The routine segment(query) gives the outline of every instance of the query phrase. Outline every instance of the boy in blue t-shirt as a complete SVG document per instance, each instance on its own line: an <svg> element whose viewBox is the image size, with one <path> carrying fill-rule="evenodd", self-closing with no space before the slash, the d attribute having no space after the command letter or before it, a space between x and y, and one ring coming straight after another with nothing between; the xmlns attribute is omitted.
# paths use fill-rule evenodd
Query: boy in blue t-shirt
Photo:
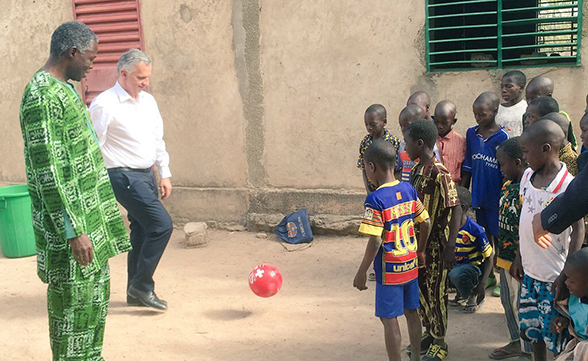
<svg viewBox="0 0 588 361"><path fill-rule="evenodd" d="M496 148L509 137L503 128L496 123L495 118L498 108L499 100L496 94L490 92L486 92L477 97L473 105L473 111L478 125L468 129L466 135L466 156L462 168L462 179L461 186L469 189L471 182L472 206L476 212L476 220L493 238L498 236L499 201L502 184L502 175L499 164L496 158Z"/></svg>
<svg viewBox="0 0 588 361"><path fill-rule="evenodd" d="M397 317L402 315L406 316L411 345L420 345L422 328L418 313L419 304L418 271L419 264L424 255L422 247L428 237L430 225L427 212L419 200L415 189L409 183L396 181L394 175L396 156L394 146L387 141L376 140L367 149L364 156L366 176L378 188L368 195L365 202L365 210L359 232L370 236L362 262L352 284L361 291L366 289L367 271L374 262L376 275L376 292L375 313L384 325L386 349L390 360L401 360L401 336ZM415 234L414 221L420 223L418 244ZM410 360L415 361L420 360L420 353L413 353Z"/></svg>
<svg viewBox="0 0 588 361"><path fill-rule="evenodd" d="M570 255L567 259L563 271L565 278L565 289L557 291L569 294L568 299L560 302L555 306L560 315L553 318L550 325L552 332L560 334L567 328L573 337L571 341L567 343L565 348L555 361L582 360L588 360L588 252L588 248L583 248Z"/></svg>
<svg viewBox="0 0 588 361"><path fill-rule="evenodd" d="M483 228L466 215L472 199L469 190L463 187L457 187L458 196L462 209L461 227L459 231L455 245L455 259L456 265L448 274L450 280L457 290L456 299L451 303L457 305L460 299L467 300L462 312L467 313L474 313L485 298L485 285L493 265L493 261L494 251L489 241Z"/></svg>

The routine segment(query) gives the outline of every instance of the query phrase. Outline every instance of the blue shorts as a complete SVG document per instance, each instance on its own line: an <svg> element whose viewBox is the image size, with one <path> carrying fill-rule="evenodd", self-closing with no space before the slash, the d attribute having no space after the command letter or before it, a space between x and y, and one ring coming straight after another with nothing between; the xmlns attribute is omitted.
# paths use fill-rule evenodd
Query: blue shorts
<svg viewBox="0 0 588 361"><path fill-rule="evenodd" d="M399 285L383 285L379 283L376 283L375 316L381 318L395 318L403 315L405 309L413 310L420 308L419 297L418 279L415 279L407 283Z"/></svg>
<svg viewBox="0 0 588 361"><path fill-rule="evenodd" d="M476 222L483 227L488 234L498 237L498 233L499 213L494 211L489 210L484 208L476 208L475 210L476 218Z"/></svg>
<svg viewBox="0 0 588 361"><path fill-rule="evenodd" d="M554 295L551 294L552 283L542 282L525 275L521 284L521 288L519 308L519 314L521 339L535 343L543 341L546 345L548 349L557 354L562 351L565 340L550 331L550 323L553 317L557 316L557 312L553 306Z"/></svg>

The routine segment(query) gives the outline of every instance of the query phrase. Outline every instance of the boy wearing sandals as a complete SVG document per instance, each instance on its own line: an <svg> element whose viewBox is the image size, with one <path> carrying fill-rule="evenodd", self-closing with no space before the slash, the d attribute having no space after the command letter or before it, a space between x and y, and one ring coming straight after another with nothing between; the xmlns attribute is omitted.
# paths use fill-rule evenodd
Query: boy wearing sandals
<svg viewBox="0 0 588 361"><path fill-rule="evenodd" d="M455 259L456 265L448 274L450 280L457 290L456 298L451 304L457 304L460 300L467 300L461 312L468 313L473 313L479 308L485 297L485 285L493 265L493 261L494 251L487 237L483 227L478 224L467 215L467 211L471 203L471 195L468 189L461 187L457 187L457 192L462 209L461 226L455 244Z"/></svg>

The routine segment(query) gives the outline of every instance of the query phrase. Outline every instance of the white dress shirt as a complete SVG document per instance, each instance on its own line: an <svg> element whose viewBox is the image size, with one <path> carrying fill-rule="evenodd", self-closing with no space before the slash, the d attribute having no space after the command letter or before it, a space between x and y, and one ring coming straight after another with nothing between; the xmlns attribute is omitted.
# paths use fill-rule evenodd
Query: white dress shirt
<svg viewBox="0 0 588 361"><path fill-rule="evenodd" d="M130 96L117 82L113 87L103 92L92 101L89 111L104 159L106 168L126 167L143 169L148 168L155 164L161 178L168 178L172 176L169 167L169 155L166 150L163 138L163 121L154 97L145 91L141 91L136 99Z"/></svg>

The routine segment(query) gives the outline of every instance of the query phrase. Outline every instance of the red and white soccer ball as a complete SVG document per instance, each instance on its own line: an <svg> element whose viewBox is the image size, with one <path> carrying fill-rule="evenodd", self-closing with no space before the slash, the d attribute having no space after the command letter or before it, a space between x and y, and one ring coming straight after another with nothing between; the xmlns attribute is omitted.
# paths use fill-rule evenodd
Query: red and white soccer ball
<svg viewBox="0 0 588 361"><path fill-rule="evenodd" d="M252 291L258 296L266 298L275 295L280 289L282 285L282 276L279 270L274 266L270 264L260 264L253 269L249 275L249 285Z"/></svg>

